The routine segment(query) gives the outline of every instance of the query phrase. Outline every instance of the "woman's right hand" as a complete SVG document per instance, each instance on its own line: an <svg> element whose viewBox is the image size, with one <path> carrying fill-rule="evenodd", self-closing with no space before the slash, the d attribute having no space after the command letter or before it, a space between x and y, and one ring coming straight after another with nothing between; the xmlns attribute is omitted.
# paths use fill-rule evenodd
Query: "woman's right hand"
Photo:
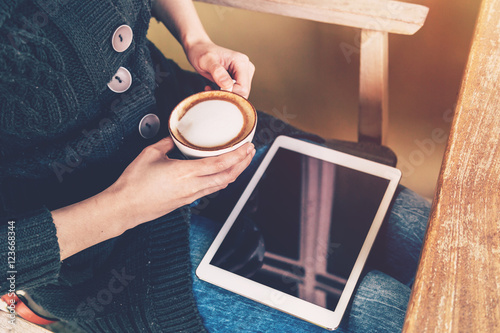
<svg viewBox="0 0 500 333"><path fill-rule="evenodd" d="M160 217L199 198L224 188L236 179L249 164L255 153L253 145L248 143L232 152L215 157L193 160L172 160L165 155L175 146L171 138L165 138L143 150L125 170L116 182L104 191L80 202L52 211L52 216L57 232L61 260L96 244L119 235L140 224Z"/></svg>
<svg viewBox="0 0 500 333"><path fill-rule="evenodd" d="M180 207L226 187L238 177L249 164L255 153L254 145L249 143L232 152L215 157L193 160L178 160L170 159L166 154L175 147L171 138L167 137L152 145L145 148L132 163L128 166L120 177L107 191L111 191L123 205L122 210L129 217L121 221L128 221L123 226L125 230L132 228L141 223L158 218Z"/></svg>

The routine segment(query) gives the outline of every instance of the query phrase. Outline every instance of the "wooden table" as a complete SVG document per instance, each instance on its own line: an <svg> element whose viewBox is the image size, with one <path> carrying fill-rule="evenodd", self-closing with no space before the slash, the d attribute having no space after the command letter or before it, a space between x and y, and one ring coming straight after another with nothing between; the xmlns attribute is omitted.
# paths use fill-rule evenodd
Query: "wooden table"
<svg viewBox="0 0 500 333"><path fill-rule="evenodd" d="M500 332L500 0L483 0L455 114L450 136L445 154L415 283L405 321L404 332Z"/></svg>

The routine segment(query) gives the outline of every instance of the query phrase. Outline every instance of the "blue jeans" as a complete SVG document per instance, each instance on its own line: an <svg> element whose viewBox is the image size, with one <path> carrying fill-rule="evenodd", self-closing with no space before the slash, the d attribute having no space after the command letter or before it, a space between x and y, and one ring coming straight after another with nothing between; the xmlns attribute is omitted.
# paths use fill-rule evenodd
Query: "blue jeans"
<svg viewBox="0 0 500 333"><path fill-rule="evenodd" d="M337 332L401 332L406 310L430 211L430 203L410 190L400 186L397 196L388 218L381 229L373 248L360 283L356 290L351 306L349 307ZM191 222L190 240L191 248L191 259L193 267L193 290L199 311L209 332L327 332L324 329L299 319L220 288L198 279L194 272L220 228L219 224L206 217L193 215ZM227 192L232 193L240 185L236 184L232 190L221 194L212 201L225 202ZM255 166L251 166L237 183L245 183L244 178L253 173ZM258 151L257 159L264 152Z"/></svg>

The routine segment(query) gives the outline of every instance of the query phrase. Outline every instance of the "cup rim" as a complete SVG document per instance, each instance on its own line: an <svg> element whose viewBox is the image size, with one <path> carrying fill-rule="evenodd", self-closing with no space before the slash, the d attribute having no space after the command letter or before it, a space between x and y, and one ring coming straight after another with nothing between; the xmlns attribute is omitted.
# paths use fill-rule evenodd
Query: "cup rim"
<svg viewBox="0 0 500 333"><path fill-rule="evenodd" d="M177 104L171 112L168 119L168 129L171 137L175 139L175 141L183 146L196 151L207 152L214 152L231 148L237 145L241 142L247 139L253 133L257 123L257 113L255 108L251 102L246 98L240 95L233 92L221 90L212 90L208 91L202 91L191 95L185 98ZM250 127L250 131L243 137L228 147L215 148L209 147L200 147L186 144L179 139L174 133L171 127L171 120L175 113L176 114L181 105L188 103L197 96L212 95L226 95L231 94L237 99L241 100L248 105L249 105L254 114L252 127Z"/></svg>

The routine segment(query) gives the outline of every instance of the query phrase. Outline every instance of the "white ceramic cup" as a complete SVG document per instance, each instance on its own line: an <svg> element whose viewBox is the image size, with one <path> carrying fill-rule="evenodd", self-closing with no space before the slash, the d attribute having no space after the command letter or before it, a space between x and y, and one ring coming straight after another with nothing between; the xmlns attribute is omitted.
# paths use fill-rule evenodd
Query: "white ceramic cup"
<svg viewBox="0 0 500 333"><path fill-rule="evenodd" d="M169 119L169 132L176 146L187 158L199 158L215 156L232 151L252 140L255 133L257 121L257 113L254 107L248 100L241 96L231 92L219 90L201 92L190 96L179 103L172 112Z"/></svg>

